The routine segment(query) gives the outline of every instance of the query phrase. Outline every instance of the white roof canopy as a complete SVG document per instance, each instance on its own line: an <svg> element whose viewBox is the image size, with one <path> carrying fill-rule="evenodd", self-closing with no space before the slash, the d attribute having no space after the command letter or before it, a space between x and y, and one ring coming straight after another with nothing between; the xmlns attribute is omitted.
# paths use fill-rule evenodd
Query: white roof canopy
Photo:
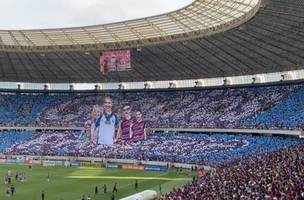
<svg viewBox="0 0 304 200"><path fill-rule="evenodd" d="M258 10L260 4L260 0L197 0L190 5L177 11L155 16L133 20L101 25L70 28L29 30L0 30L0 51L66 51L119 49L136 47L173 41L177 41L204 36L224 31L239 25L245 22L255 15Z"/></svg>

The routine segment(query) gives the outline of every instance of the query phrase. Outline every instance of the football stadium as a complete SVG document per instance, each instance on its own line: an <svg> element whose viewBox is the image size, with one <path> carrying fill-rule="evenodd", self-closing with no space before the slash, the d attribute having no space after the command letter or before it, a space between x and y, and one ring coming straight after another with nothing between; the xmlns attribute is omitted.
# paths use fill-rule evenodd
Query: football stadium
<svg viewBox="0 0 304 200"><path fill-rule="evenodd" d="M157 200L213 200L222 199L289 200L304 199L304 0L192 0L190 4L173 11L141 18L101 24L59 28L29 29L0 29L0 177L0 200Z"/></svg>

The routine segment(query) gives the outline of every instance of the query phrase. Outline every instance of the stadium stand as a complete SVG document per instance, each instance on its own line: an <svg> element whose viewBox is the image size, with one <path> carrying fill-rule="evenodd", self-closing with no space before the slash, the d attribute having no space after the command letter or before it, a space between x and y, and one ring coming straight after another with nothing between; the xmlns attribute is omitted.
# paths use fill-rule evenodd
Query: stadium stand
<svg viewBox="0 0 304 200"><path fill-rule="evenodd" d="M0 123L3 125L25 125L29 126L34 125L40 126L83 127L85 122L91 118L91 112L94 105L102 105L102 97L110 95L114 102L114 112L121 116L122 107L126 105L131 105L133 112L140 111L143 113L143 117L149 122L149 127L166 128L170 127L179 128L235 128L295 130L301 130L304 124L303 111L301 100L304 94L303 84L295 85L269 86L222 89L207 89L184 91L133 92L126 92L122 93L118 92L94 94L54 94L50 95L38 94L1 94L0 115Z"/></svg>
<svg viewBox="0 0 304 200"><path fill-rule="evenodd" d="M0 124L6 126L8 125L13 126L18 126L27 125L35 123L38 113L42 112L45 108L57 105L58 104L68 98L68 95L32 95L10 94L0 94Z"/></svg>
<svg viewBox="0 0 304 200"><path fill-rule="evenodd" d="M169 194L165 195L160 199L165 200L177 200L181 199L186 200L215 199L304 199L303 170L304 159L303 154L304 148L303 144L299 146L268 154L264 156L260 156L243 161L229 166L225 168L218 169L214 172L207 175L199 180L194 181L183 188L175 190Z"/></svg>
<svg viewBox="0 0 304 200"><path fill-rule="evenodd" d="M31 138L32 137L32 133L27 131L22 133L15 131L11 131L9 132L3 132L5 133L0 132L0 142L1 140L0 148L0 152L4 152L6 149L11 147L11 146L19 144Z"/></svg>
<svg viewBox="0 0 304 200"><path fill-rule="evenodd" d="M244 124L245 125L249 125L253 127L258 127L264 129L268 129L273 127L286 128L290 127L294 127L302 123L299 121L303 121L303 117L304 117L302 110L303 104L302 105L302 101L304 98L303 94L303 90L302 88L297 91L294 91L293 95L286 99L285 101L270 109L265 111L255 118L247 120ZM303 126L300 127L303 129Z"/></svg>
<svg viewBox="0 0 304 200"><path fill-rule="evenodd" d="M113 102L113 112L121 119L123 107L129 105L133 118L136 111L140 111L149 128L196 128L282 131L295 130L304 132L304 81L286 83L283 77L281 84L263 85L263 74L272 72L285 73L304 68L304 0L196 0L188 7L162 15L112 24L73 28L37 30L0 30L0 80L3 85L5 81L12 82L51 84L56 83L68 84L77 83L113 83L121 85L125 82L146 83L153 81L202 80L201 84L194 88L182 88L156 89L148 87L143 90L126 90L122 87L116 91L104 91L100 89L85 92L75 91L72 84L69 92L51 91L22 91L21 84L18 90L0 90L0 125L4 130L0 132L0 146L1 162L20 156L24 161L27 156L36 156L42 160L44 156L66 156L76 158L85 157L91 159L104 158L136 160L135 164L145 161L153 161L206 166L210 166L211 170L205 172L205 176L162 196L162 200L239 199L304 199L304 141L298 138L283 136L215 133L203 134L168 132L148 134L148 140L136 142L129 141L114 143L114 135L112 145L96 144L90 140L84 127L91 120L93 107L98 105L101 111L105 97L110 97ZM129 49L132 55L131 70L99 74L100 55L102 51ZM261 79L249 86L234 86L227 83L232 76L250 76ZM204 88L203 81L218 77L222 82L214 88ZM13 131L19 127L57 127L57 130L41 130ZM298 76L301 72L294 71L289 76ZM4 129L10 127L10 131Z"/></svg>
<svg viewBox="0 0 304 200"><path fill-rule="evenodd" d="M273 152L303 143L296 138L238 135L216 134L210 136L206 134L182 134L172 133L154 134L150 136L148 140L140 142L136 142L125 145L120 144L110 145L95 145L91 144L83 133L77 132L59 132L49 131L47 132L34 132L30 138L29 133L5 132L1 133L5 138L23 136L18 143L12 145L2 151L6 155L27 155L50 156L70 156L93 157L139 160L158 161L173 163L181 163L196 164L215 167L225 165L239 161Z"/></svg>

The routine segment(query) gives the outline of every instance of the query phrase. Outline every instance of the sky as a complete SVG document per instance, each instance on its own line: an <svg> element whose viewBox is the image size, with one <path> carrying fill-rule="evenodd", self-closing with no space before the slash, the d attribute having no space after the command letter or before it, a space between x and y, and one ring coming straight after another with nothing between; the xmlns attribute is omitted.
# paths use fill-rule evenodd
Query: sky
<svg viewBox="0 0 304 200"><path fill-rule="evenodd" d="M0 0L0 29L4 30L29 29L58 28L103 24L145 17L160 14L178 9L188 5L195 0Z"/></svg>

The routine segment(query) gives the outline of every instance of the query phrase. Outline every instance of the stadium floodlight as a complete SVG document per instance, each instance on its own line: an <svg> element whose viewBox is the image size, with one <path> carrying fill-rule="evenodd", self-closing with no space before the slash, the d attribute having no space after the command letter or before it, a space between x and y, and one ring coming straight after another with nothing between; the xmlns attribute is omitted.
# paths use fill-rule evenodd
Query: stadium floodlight
<svg viewBox="0 0 304 200"><path fill-rule="evenodd" d="M282 74L281 77L282 77L281 81L287 81L294 80L294 75L290 73L284 73L286 74Z"/></svg>
<svg viewBox="0 0 304 200"><path fill-rule="evenodd" d="M203 86L203 82L198 80L193 83L195 83L194 87L202 87Z"/></svg>
<svg viewBox="0 0 304 200"><path fill-rule="evenodd" d="M225 86L232 85L232 81L231 78L225 78L223 81L223 85Z"/></svg>
<svg viewBox="0 0 304 200"><path fill-rule="evenodd" d="M256 76L252 78L252 84L257 84L262 82L262 78L260 76Z"/></svg>
<svg viewBox="0 0 304 200"><path fill-rule="evenodd" d="M177 86L175 82L169 82L169 88L176 88Z"/></svg>
<svg viewBox="0 0 304 200"><path fill-rule="evenodd" d="M23 84L21 83L17 83L17 89L20 90L23 88Z"/></svg>
<svg viewBox="0 0 304 200"><path fill-rule="evenodd" d="M44 84L44 90L49 90L49 84Z"/></svg>
<svg viewBox="0 0 304 200"><path fill-rule="evenodd" d="M98 84L95 84L94 89L96 90L100 90L101 88L102 87Z"/></svg>
<svg viewBox="0 0 304 200"><path fill-rule="evenodd" d="M290 81L294 80L294 74L290 73L285 73L287 74L283 74L281 75L282 79L279 81Z"/></svg>
<svg viewBox="0 0 304 200"><path fill-rule="evenodd" d="M125 89L125 85L122 83L121 82L118 86L119 91L120 90L124 90Z"/></svg>
<svg viewBox="0 0 304 200"><path fill-rule="evenodd" d="M144 89L150 89L151 88L151 84L149 83L145 83L144 85Z"/></svg>

